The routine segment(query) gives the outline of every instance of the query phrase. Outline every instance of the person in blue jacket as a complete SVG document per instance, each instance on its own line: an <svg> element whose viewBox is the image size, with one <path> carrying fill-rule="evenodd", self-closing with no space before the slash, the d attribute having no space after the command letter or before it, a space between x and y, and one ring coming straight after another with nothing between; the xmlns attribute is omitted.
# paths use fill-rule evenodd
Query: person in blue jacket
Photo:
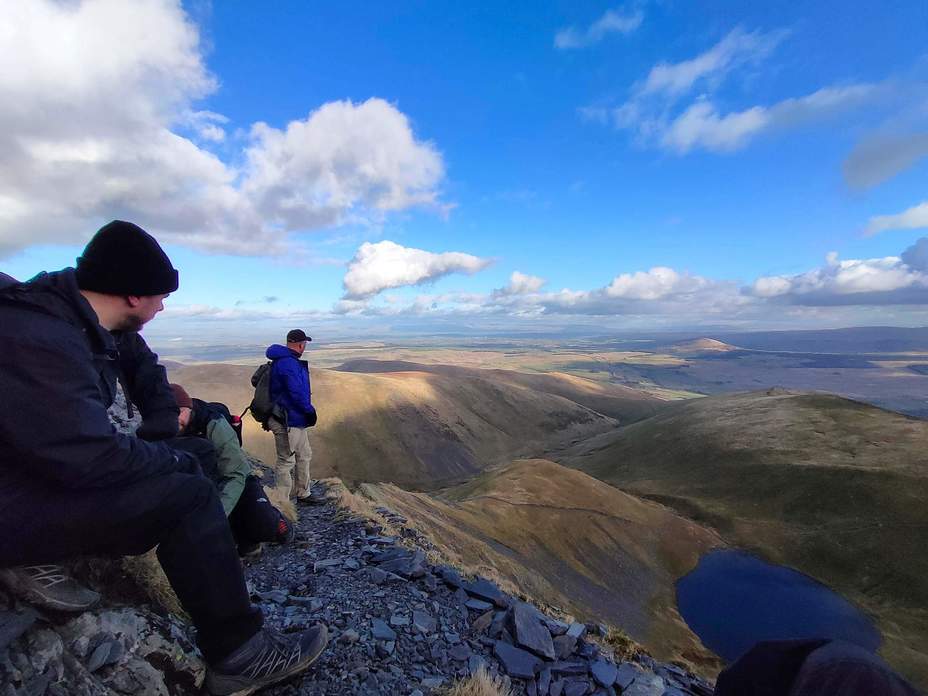
<svg viewBox="0 0 928 696"><path fill-rule="evenodd" d="M316 412L311 400L311 390L308 361L301 359L307 343L313 340L300 329L295 329L288 332L285 345L273 344L266 349L266 357L272 362L269 388L271 401L281 408L276 410L280 415L269 418L268 427L274 435L277 457L275 468L276 487L289 497L295 497L297 502L314 504L324 502L322 498L311 494L310 463L313 455L307 430L316 424Z"/></svg>

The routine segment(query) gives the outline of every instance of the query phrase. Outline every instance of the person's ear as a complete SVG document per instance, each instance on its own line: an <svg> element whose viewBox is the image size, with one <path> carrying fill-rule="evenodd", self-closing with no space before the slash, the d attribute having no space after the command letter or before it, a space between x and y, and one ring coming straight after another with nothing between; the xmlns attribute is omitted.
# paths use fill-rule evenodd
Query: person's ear
<svg viewBox="0 0 928 696"><path fill-rule="evenodd" d="M131 308L135 308L140 305L142 300L141 296L130 296L125 297L127 303Z"/></svg>

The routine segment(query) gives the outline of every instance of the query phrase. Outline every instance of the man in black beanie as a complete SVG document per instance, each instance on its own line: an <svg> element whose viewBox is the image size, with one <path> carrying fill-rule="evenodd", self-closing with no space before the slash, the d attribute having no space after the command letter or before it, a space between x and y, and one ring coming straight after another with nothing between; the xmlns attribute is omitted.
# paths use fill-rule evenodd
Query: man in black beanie
<svg viewBox="0 0 928 696"><path fill-rule="evenodd" d="M214 486L200 471L201 458L214 456L208 442L193 437L194 445L176 438L179 411L164 370L137 331L163 309L163 300L178 287L178 274L156 240L135 224L116 220L101 228L88 244L74 269L42 274L28 282L0 286L0 391L9 407L0 410L0 542L0 579L11 591L43 606L63 611L81 611L94 605L100 597L74 582L57 563L80 555L139 555L157 546L158 558L176 594L197 627L197 641L210 667L206 684L214 695L256 690L305 669L319 656L327 641L325 626L316 626L298 636L283 636L263 626L262 612L251 605L231 532ZM144 418L137 438L117 433L106 413L115 398L117 379Z"/></svg>

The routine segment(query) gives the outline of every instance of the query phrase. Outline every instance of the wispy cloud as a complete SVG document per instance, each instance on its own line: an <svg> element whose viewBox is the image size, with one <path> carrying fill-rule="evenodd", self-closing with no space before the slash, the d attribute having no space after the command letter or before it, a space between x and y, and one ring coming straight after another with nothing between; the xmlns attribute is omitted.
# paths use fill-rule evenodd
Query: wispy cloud
<svg viewBox="0 0 928 696"><path fill-rule="evenodd" d="M556 34L554 40L554 46L559 49L575 49L587 47L596 44L610 34L616 33L623 34L628 34L636 30L641 26L644 16L640 9L625 9L621 10L609 10L585 29L570 27L559 30Z"/></svg>
<svg viewBox="0 0 928 696"><path fill-rule="evenodd" d="M682 155L698 149L714 152L730 152L740 149L762 134L774 131L796 128L836 117L856 109L890 100L899 90L893 82L839 84L827 86L802 96L787 98L769 105L752 105L745 108L725 110L718 105L716 94L726 82L766 61L789 34L785 31L749 32L737 27L709 49L693 58L675 63L661 62L651 68L646 77L632 87L630 98L617 107L590 106L579 109L584 118L631 132L640 145L656 147Z"/></svg>
<svg viewBox="0 0 928 696"><path fill-rule="evenodd" d="M294 234L354 222L376 223L389 213L420 205L445 212L438 190L444 176L444 160L433 144L417 139L406 115L383 99L328 102L280 129L260 122L252 126L242 141L225 138L226 116L196 109L196 102L218 90L219 80L206 69L198 30L177 1L143 0L129 4L116 0L93 0L71 3L40 0L4 5L0 47L0 99L0 149L5 155L0 175L0 257L39 243L81 243L102 223L116 215L136 221L165 240L214 253L290 256L299 245ZM224 140L229 161L221 160L210 148ZM120 35L119 50L113 49L112 36Z"/></svg>
<svg viewBox="0 0 928 696"><path fill-rule="evenodd" d="M865 231L868 236L891 230L928 228L928 200L897 214L875 216L870 219Z"/></svg>
<svg viewBox="0 0 928 696"><path fill-rule="evenodd" d="M851 187L859 189L872 187L884 182L910 167L923 158L928 157L928 131L905 133L877 133L863 139L854 148L843 164L843 172L845 180Z"/></svg>
<svg viewBox="0 0 928 696"><path fill-rule="evenodd" d="M646 79L636 88L637 96L660 95L674 96L684 94L701 85L714 89L733 69L746 64L757 64L768 57L787 34L783 31L769 33L747 32L737 27L711 48L694 58L676 63L661 62L652 67Z"/></svg>
<svg viewBox="0 0 928 696"><path fill-rule="evenodd" d="M420 249L404 247L391 241L386 240L378 243L364 243L349 264L343 282L346 300L356 301L371 297L387 289L417 285L429 282L453 273L474 274L490 265L492 260L460 252L434 253Z"/></svg>

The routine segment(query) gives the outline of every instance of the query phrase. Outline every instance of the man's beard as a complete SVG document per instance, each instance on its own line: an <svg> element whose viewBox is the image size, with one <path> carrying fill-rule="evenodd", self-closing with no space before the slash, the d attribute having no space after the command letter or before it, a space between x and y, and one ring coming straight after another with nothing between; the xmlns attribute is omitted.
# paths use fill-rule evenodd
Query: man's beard
<svg viewBox="0 0 928 696"><path fill-rule="evenodd" d="M114 330L128 332L139 332L145 323L140 317L133 315L127 315Z"/></svg>

